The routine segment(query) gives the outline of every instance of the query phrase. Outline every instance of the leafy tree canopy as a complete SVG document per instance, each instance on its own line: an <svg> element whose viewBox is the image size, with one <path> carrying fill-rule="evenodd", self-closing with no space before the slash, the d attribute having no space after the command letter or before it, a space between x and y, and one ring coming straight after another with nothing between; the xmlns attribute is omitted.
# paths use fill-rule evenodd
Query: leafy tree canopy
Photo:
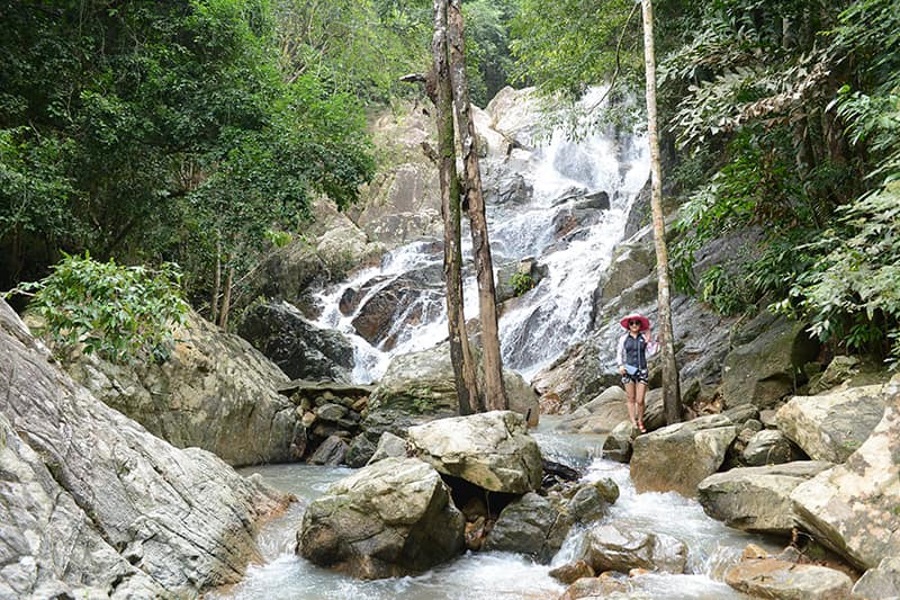
<svg viewBox="0 0 900 600"><path fill-rule="evenodd" d="M0 244L4 250L3 279L8 285L23 277L39 275L63 251L89 250L102 259L114 256L124 264L165 258L183 263L192 286L204 287L211 248L223 248L227 257L239 252L252 256L266 243L260 231L297 228L316 194L329 194L340 206L355 201L358 185L371 177L374 166L365 132L362 108L355 98L329 87L316 73L292 74L282 70L275 6L271 0L194 0L109 2L64 0L51 3L25 0L3 7L5 35L0 38Z"/></svg>

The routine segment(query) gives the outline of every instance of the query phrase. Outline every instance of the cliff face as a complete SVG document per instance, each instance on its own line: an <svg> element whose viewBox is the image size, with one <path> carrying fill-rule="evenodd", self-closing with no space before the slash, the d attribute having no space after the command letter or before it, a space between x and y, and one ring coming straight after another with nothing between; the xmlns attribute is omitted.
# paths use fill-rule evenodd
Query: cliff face
<svg viewBox="0 0 900 600"><path fill-rule="evenodd" d="M5 301L0 301L0 523L0 598L48 598L64 592L73 597L196 597L203 588L239 581L247 562L259 556L252 534L260 518L287 505L288 498L254 480L244 479L214 455L197 449L180 450L151 435L143 427L103 403L61 371Z"/></svg>

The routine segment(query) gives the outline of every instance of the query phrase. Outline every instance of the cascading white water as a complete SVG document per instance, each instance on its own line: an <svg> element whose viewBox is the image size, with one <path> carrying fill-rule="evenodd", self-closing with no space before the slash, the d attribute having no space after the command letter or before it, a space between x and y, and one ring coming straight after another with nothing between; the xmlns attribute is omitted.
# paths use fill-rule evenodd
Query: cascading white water
<svg viewBox="0 0 900 600"><path fill-rule="evenodd" d="M488 196L487 218L495 267L534 256L549 272L539 284L502 313L499 324L504 365L528 378L589 333L592 295L611 258L614 245L622 238L627 211L649 176L648 152L642 137L598 133L578 142L570 141L560 132L555 132L547 142L533 151L517 174L533 187L533 195L527 203L495 204ZM373 347L355 333L352 322L356 314L343 315L337 306L346 289L363 289L367 282L380 281L366 289L370 297L408 271L441 264L441 256L424 251L430 244L414 243L391 251L379 268L367 270L319 297L323 312L318 324L344 332L354 342L356 363L353 376L357 383L368 383L379 379L393 356L432 347L447 337L446 313L442 289L431 290L417 301L422 315L414 325L405 322L400 330L391 332L395 344L389 350ZM553 221L566 211L571 212L581 197L598 192L609 194L610 208L572 240L560 240ZM474 277L465 281L465 312L468 319L478 317L478 296ZM463 255L472 255L468 229L463 230ZM503 164L488 164L489 169L503 169Z"/></svg>

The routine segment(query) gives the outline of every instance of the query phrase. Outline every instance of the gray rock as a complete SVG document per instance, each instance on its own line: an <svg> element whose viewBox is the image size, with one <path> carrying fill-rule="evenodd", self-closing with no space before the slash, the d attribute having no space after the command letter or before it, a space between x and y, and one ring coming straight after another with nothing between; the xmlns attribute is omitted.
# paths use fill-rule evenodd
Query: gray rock
<svg viewBox="0 0 900 600"><path fill-rule="evenodd" d="M668 535L643 532L631 528L627 530L614 524L596 525L587 531L586 546L580 558L589 564L595 572L616 571L627 573L634 568L677 574L683 573L687 563L687 548L683 543Z"/></svg>
<svg viewBox="0 0 900 600"><path fill-rule="evenodd" d="M819 344L809 338L805 324L782 320L767 323L761 334L734 348L725 360L722 382L722 397L727 408L751 403L758 408L770 408L787 395L795 392L802 374L799 369L818 354Z"/></svg>
<svg viewBox="0 0 900 600"><path fill-rule="evenodd" d="M835 551L861 570L877 567L883 558L900 556L900 515L896 509L900 504L900 445L900 377L896 376L884 391L887 407L881 420L870 436L844 463L826 471L796 488L791 496L794 511L801 526L812 533L819 542Z"/></svg>
<svg viewBox="0 0 900 600"><path fill-rule="evenodd" d="M711 415L688 422L675 424L639 437L634 442L630 471L635 487L639 492L650 491L675 491L687 497L696 497L697 486L703 479L716 472L723 463L727 449L736 436L735 427L728 418L722 415Z"/></svg>
<svg viewBox="0 0 900 600"><path fill-rule="evenodd" d="M755 559L742 562L726 571L726 582L732 587L751 596L776 600L841 600L849 597L852 581L844 572L822 566L796 563L772 559Z"/></svg>
<svg viewBox="0 0 900 600"><path fill-rule="evenodd" d="M453 506L448 489L434 469L419 460L403 458L386 458L363 468L329 486L324 495L310 503L304 515L298 538L297 552L315 564L337 570L357 578L372 579L403 576L422 572L459 555L464 549L464 516Z"/></svg>
<svg viewBox="0 0 900 600"><path fill-rule="evenodd" d="M484 543L484 550L512 552L528 555L546 565L561 547L572 521L561 516L559 508L546 498L531 492L513 501L504 508Z"/></svg>
<svg viewBox="0 0 900 600"><path fill-rule="evenodd" d="M543 472L542 457L536 442L527 432L527 426L522 416L510 411L493 411L463 417L445 418L409 428L407 438L413 452L440 472L444 474L460 478L489 491L522 494L539 489Z"/></svg>
<svg viewBox="0 0 900 600"><path fill-rule="evenodd" d="M723 473L715 473L701 481L697 490L698 499L707 515L724 523L730 527L746 531L784 535L789 535L796 524L791 505L790 495L797 486L832 466L830 462L802 461L781 465L733 469Z"/></svg>
<svg viewBox="0 0 900 600"><path fill-rule="evenodd" d="M851 600L894 600L900 597L900 557L885 557L875 568L867 570L854 585L851 595Z"/></svg>
<svg viewBox="0 0 900 600"><path fill-rule="evenodd" d="M815 396L796 396L778 410L776 417L779 429L813 459L840 463L845 461L869 436L882 418L885 408L884 385L874 385L835 391Z"/></svg>
<svg viewBox="0 0 900 600"><path fill-rule="evenodd" d="M245 339L274 363L291 379L322 380L349 382L354 361L352 345L344 335L334 330L324 330L306 320L298 309L285 302L257 304L246 311L238 329L238 334Z"/></svg>
<svg viewBox="0 0 900 600"><path fill-rule="evenodd" d="M288 498L253 479L242 477L213 455L200 449L180 450L155 437L137 423L103 403L51 363L45 349L33 339L10 307L0 300L0 516L4 525L0 530L3 575L0 591L13 597L50 597L64 593L68 597L196 597L203 589L239 582L249 561L261 559L254 537L259 519L286 506Z"/></svg>
<svg viewBox="0 0 900 600"><path fill-rule="evenodd" d="M743 463L749 466L759 466L786 463L801 459L806 455L781 432L776 430L764 430L756 433L750 438L741 456Z"/></svg>

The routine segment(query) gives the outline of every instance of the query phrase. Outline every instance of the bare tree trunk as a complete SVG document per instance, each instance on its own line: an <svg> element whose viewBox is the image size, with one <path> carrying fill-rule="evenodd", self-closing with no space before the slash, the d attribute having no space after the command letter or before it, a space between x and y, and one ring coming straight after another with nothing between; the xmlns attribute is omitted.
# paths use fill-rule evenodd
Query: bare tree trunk
<svg viewBox="0 0 900 600"><path fill-rule="evenodd" d="M658 317L660 329L663 373L662 378L664 406L667 424L673 424L682 421L682 412L679 377L674 350L674 339L671 316L671 307L667 248L665 238L665 225L662 204L662 183L657 119L656 88L652 0L642 0L646 86L646 100L648 116L648 132L650 151L652 180L651 185L651 206L658 276Z"/></svg>
<svg viewBox="0 0 900 600"><path fill-rule="evenodd" d="M455 135L453 117L452 94L449 75L447 36L447 10L448 0L434 0L433 70L428 80L427 91L435 107L438 138L438 163L444 227L444 272L451 359L454 371L454 380L459 402L459 413L464 415L483 410L483 404L479 398L476 371L465 327L462 278L460 181L456 170Z"/></svg>
<svg viewBox="0 0 900 600"><path fill-rule="evenodd" d="M218 305L221 286L221 241L217 239L216 246L215 266L213 288L210 300L210 323L217 323L218 313Z"/></svg>
<svg viewBox="0 0 900 600"><path fill-rule="evenodd" d="M233 280L233 267L228 265L223 294L222 306L220 313L219 326L223 329L227 331L230 308Z"/></svg>
<svg viewBox="0 0 900 600"><path fill-rule="evenodd" d="M493 275L493 267L488 235L474 123L470 115L470 104L464 54L463 23L460 0L450 0L448 14L448 41L450 74L456 118L459 128L464 169L466 201L473 244L473 251L478 284L483 353L485 406L489 410L508 410L508 405L502 373L502 359L500 349L495 285Z"/></svg>

